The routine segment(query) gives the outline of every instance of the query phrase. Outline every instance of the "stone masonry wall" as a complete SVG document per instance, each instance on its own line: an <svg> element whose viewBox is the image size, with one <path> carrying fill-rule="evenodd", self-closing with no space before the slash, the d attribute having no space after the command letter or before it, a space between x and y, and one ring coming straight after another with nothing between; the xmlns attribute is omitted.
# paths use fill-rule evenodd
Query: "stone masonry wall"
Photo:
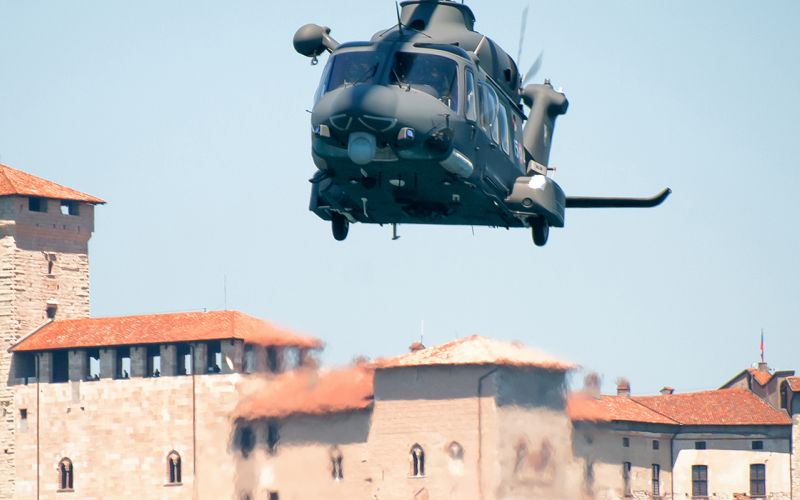
<svg viewBox="0 0 800 500"><path fill-rule="evenodd" d="M791 461L791 482L792 500L800 500L800 413L792 415L792 425L791 448L792 452Z"/></svg>
<svg viewBox="0 0 800 500"><path fill-rule="evenodd" d="M15 499L38 498L43 499L70 498L93 499L111 498L216 499L233 497L235 469L230 447L231 426L229 416L238 399L235 387L240 375L207 375L124 379L40 384L37 409L37 385L17 386L16 407L27 410L27 420L15 419L18 469ZM72 461L74 470L74 492L58 493L58 462L66 457ZM180 454L182 465L182 481L180 485L168 485L167 455L174 450Z"/></svg>
<svg viewBox="0 0 800 500"><path fill-rule="evenodd" d="M0 202L0 500L13 498L16 459L14 442L15 422L19 412L14 403L12 380L12 356L7 350L22 337L47 321L47 302L57 304L56 319L87 317L89 313L89 286L88 241L93 230L93 205L80 204L78 216L65 215L61 213L58 200L48 200L48 212L29 212L27 197L1 197Z"/></svg>

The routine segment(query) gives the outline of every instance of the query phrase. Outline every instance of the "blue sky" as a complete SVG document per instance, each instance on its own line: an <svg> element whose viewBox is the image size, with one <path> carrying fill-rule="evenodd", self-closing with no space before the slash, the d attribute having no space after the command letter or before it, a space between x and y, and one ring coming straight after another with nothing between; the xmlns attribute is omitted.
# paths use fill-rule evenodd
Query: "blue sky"
<svg viewBox="0 0 800 500"><path fill-rule="evenodd" d="M563 87L572 105L557 127L551 160L562 188L572 195L649 195L668 185L675 192L663 206L649 210L569 211L565 229L553 230L546 248L533 247L527 230L401 226L401 240L391 241L391 228L355 225L345 243L333 241L328 225L307 211L310 175L309 110L322 65L313 67L290 46L293 32L307 21L328 25L338 41L365 39L395 22L393 1L349 1L339 2L121 2L0 2L0 162L105 198L110 203L98 209L91 249L93 315L111 315L222 308L226 305L323 338L328 344L324 358L330 364L348 362L356 353L377 356L401 352L423 332L426 345L474 333L524 341L602 373L607 391L618 376L630 377L634 393L653 393L666 384L683 391L715 387L758 359L759 329L766 329L768 362L775 368L799 369L800 236L798 230L800 75L800 4L786 0L761 4L743 1L673 2L532 2L521 66L525 67L544 49L541 74ZM516 55L523 1L492 2L468 1L477 17L476 27Z"/></svg>

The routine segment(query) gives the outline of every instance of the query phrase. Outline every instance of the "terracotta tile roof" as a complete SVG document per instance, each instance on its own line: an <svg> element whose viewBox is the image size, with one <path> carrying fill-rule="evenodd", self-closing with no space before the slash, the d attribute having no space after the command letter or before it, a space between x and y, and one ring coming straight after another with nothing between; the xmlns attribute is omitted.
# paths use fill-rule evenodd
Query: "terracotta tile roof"
<svg viewBox="0 0 800 500"><path fill-rule="evenodd" d="M374 370L363 365L330 371L295 370L265 381L263 387L242 400L234 411L234 417L249 420L264 418L282 418L297 414L314 415L349 411L364 410L370 408L373 402L373 380Z"/></svg>
<svg viewBox="0 0 800 500"><path fill-rule="evenodd" d="M601 396L598 400L579 394L569 395L567 409L573 421L585 421L606 422L619 421L684 425L790 425L791 421L786 413L775 409L751 392L744 389L721 389L693 393L627 397L617 396Z"/></svg>
<svg viewBox="0 0 800 500"><path fill-rule="evenodd" d="M528 347L516 342L506 342L474 335L469 337L455 340L438 346L420 349L397 357L381 360L375 363L376 368L393 368L417 366L456 365L487 365L528 366L557 371L565 371L576 368L576 365L556 358L539 350Z"/></svg>
<svg viewBox="0 0 800 500"><path fill-rule="evenodd" d="M656 424L666 424L673 425L677 422L639 403L630 397L602 395L596 398L580 393L573 393L568 396L567 403L567 412L570 418L574 421L607 422L619 421L624 422L638 422Z"/></svg>
<svg viewBox="0 0 800 500"><path fill-rule="evenodd" d="M196 312L62 320L51 322L23 339L11 348L12 351L30 351L84 347L97 347L117 345L133 345L239 338L253 344L313 348L321 347L322 343L317 339L298 335L291 331L279 328L267 322L237 311L214 311L210 312Z"/></svg>
<svg viewBox="0 0 800 500"><path fill-rule="evenodd" d="M684 425L788 425L792 423L786 412L777 410L748 390L732 388L681 394L654 396L633 397L636 401Z"/></svg>
<svg viewBox="0 0 800 500"><path fill-rule="evenodd" d="M794 392L800 392L800 376L792 376L786 378L786 381L790 389Z"/></svg>
<svg viewBox="0 0 800 500"><path fill-rule="evenodd" d="M750 368L748 371L752 377L756 382L762 386L764 386L768 384L772 378L773 374L766 372L764 372L754 368Z"/></svg>
<svg viewBox="0 0 800 500"><path fill-rule="evenodd" d="M56 199L81 201L94 204L104 204L104 200L58 184L54 182L41 178L13 168L0 163L0 196L20 195L33 196Z"/></svg>

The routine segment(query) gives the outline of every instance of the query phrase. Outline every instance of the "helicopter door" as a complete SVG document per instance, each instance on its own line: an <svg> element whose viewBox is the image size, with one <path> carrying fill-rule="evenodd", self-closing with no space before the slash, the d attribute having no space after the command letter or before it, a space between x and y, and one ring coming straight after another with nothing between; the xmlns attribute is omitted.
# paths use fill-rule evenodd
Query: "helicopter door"
<svg viewBox="0 0 800 500"><path fill-rule="evenodd" d="M476 134L481 139L476 141L484 154L485 169L482 176L488 184L492 186L497 193L504 198L510 193L509 188L513 185L516 175L511 178L508 174L509 159L506 151L509 149L508 142L508 131L507 112L500 102L494 89L488 83L480 83L478 87L480 96L480 126L483 133Z"/></svg>

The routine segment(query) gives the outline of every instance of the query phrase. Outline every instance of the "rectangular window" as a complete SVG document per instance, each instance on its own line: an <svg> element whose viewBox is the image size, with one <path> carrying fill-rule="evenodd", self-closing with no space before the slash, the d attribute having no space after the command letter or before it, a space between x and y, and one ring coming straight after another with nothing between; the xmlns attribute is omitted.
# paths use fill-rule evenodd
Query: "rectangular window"
<svg viewBox="0 0 800 500"><path fill-rule="evenodd" d="M69 200L62 200L60 204L61 215L79 216L79 205L77 201Z"/></svg>
<svg viewBox="0 0 800 500"><path fill-rule="evenodd" d="M87 349L87 358L86 371L84 379L88 381L91 380L99 380L100 376L100 353L99 349L96 348L92 349Z"/></svg>
<svg viewBox="0 0 800 500"><path fill-rule="evenodd" d="M269 422L267 428L267 449L270 454L274 454L276 451L279 438L278 425L273 422Z"/></svg>
<svg viewBox="0 0 800 500"><path fill-rule="evenodd" d="M704 465L694 465L692 468L692 495L695 497L708 497L708 468Z"/></svg>
<svg viewBox="0 0 800 500"><path fill-rule="evenodd" d="M274 373L278 373L280 370L280 366L279 359L278 350L275 346L271 346L266 348L267 364L267 368L269 372Z"/></svg>
<svg viewBox="0 0 800 500"><path fill-rule="evenodd" d="M115 378L120 379L128 379L130 375L130 367L131 363L130 352L130 347L118 347L115 352L116 358L116 371Z"/></svg>
<svg viewBox="0 0 800 500"><path fill-rule="evenodd" d="M245 344L244 351L244 358L243 369L244 373L254 373L256 370L256 360L254 346L251 344Z"/></svg>
<svg viewBox="0 0 800 500"><path fill-rule="evenodd" d="M623 491L625 496L632 496L631 486L630 482L631 476L631 462L623 462Z"/></svg>
<svg viewBox="0 0 800 500"><path fill-rule="evenodd" d="M26 430L27 428L27 424L28 414L27 409L23 408L19 410L20 414L20 430Z"/></svg>
<svg viewBox="0 0 800 500"><path fill-rule="evenodd" d="M28 384L29 379L33 379L37 376L36 371L36 365L35 354L28 352L13 353L12 364L14 368L15 375L17 379L22 379L22 383Z"/></svg>
<svg viewBox="0 0 800 500"><path fill-rule="evenodd" d="M652 464L652 493L653 497L660 497L660 464Z"/></svg>
<svg viewBox="0 0 800 500"><path fill-rule="evenodd" d="M160 345L150 345L146 347L146 366L145 377L159 377L161 373L161 366Z"/></svg>
<svg viewBox="0 0 800 500"><path fill-rule="evenodd" d="M221 342L218 340L207 342L207 373L221 373L222 360Z"/></svg>
<svg viewBox="0 0 800 500"><path fill-rule="evenodd" d="M766 479L765 464L750 464L750 496L753 497L757 496L762 497L766 496Z"/></svg>
<svg viewBox="0 0 800 500"><path fill-rule="evenodd" d="M268 494L268 500L279 500L279 496L278 492L272 491L271 490Z"/></svg>
<svg viewBox="0 0 800 500"><path fill-rule="evenodd" d="M177 345L177 375L192 375L192 363L191 346L187 343L182 343Z"/></svg>
<svg viewBox="0 0 800 500"><path fill-rule="evenodd" d="M695 449L698 450L705 450L706 448L706 442L704 441L696 441L695 444Z"/></svg>
<svg viewBox="0 0 800 500"><path fill-rule="evenodd" d="M660 448L660 442L657 440L653 440L652 443L652 449L655 450L659 450Z"/></svg>
<svg viewBox="0 0 800 500"><path fill-rule="evenodd" d="M28 207L29 211L34 212L47 212L47 201L45 198L35 197L28 197Z"/></svg>
<svg viewBox="0 0 800 500"><path fill-rule="evenodd" d="M756 441L752 441L751 446L753 450L763 450L764 446L764 445L763 441L759 440L754 440Z"/></svg>
<svg viewBox="0 0 800 500"><path fill-rule="evenodd" d="M630 441L628 437L623 437L622 443L624 448L629 448L630 446Z"/></svg>
<svg viewBox="0 0 800 500"><path fill-rule="evenodd" d="M68 351L64 350L52 351L52 383L61 383L69 381L68 356Z"/></svg>

